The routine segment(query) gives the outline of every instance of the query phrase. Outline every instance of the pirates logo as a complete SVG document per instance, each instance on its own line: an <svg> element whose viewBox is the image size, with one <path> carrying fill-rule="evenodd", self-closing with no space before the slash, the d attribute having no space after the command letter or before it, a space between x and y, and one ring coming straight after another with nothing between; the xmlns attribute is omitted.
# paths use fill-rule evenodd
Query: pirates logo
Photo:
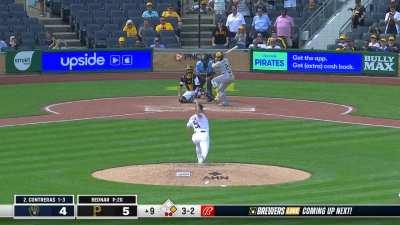
<svg viewBox="0 0 400 225"><path fill-rule="evenodd" d="M39 206L30 206L28 212L29 210L29 215L32 216L38 216L40 211L40 210Z"/></svg>

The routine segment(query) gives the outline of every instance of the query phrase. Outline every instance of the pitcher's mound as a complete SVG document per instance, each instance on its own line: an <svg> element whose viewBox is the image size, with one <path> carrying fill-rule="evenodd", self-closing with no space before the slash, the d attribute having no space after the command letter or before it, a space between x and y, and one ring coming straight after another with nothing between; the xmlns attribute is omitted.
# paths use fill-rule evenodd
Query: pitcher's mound
<svg viewBox="0 0 400 225"><path fill-rule="evenodd" d="M92 174L95 178L112 181L137 184L158 185L183 186L242 186L279 184L304 180L309 178L311 174L304 171L289 168L274 166L250 164L228 163L203 164L203 165L184 163L164 163L162 164L154 164L127 166L97 171Z"/></svg>

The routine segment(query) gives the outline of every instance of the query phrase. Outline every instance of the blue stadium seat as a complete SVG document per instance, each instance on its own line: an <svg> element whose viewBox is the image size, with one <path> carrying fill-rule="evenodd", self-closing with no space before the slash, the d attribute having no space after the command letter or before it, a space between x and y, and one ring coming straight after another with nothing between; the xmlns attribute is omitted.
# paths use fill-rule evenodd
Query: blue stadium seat
<svg viewBox="0 0 400 225"><path fill-rule="evenodd" d="M108 32L104 30L100 30L95 32L94 43L94 48L103 48L107 47L107 38L109 37Z"/></svg>
<svg viewBox="0 0 400 225"><path fill-rule="evenodd" d="M104 30L109 32L112 33L115 31L116 31L120 30L119 26L118 26L115 24L104 24L103 29Z"/></svg>

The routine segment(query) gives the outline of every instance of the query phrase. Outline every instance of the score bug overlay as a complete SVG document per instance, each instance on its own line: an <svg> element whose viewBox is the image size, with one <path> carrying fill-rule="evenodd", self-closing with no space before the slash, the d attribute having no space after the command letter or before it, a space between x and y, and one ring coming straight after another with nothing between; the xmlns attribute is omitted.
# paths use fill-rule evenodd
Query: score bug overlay
<svg viewBox="0 0 400 225"><path fill-rule="evenodd" d="M75 219L75 212L74 195L15 195L13 209L14 207L14 219Z"/></svg>
<svg viewBox="0 0 400 225"><path fill-rule="evenodd" d="M137 195L77 195L78 202L77 207L77 219L137 219Z"/></svg>

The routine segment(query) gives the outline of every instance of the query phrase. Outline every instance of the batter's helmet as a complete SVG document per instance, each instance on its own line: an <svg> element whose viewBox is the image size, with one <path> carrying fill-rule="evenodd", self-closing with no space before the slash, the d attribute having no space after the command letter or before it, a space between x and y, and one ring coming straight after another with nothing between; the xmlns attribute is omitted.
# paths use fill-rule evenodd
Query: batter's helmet
<svg viewBox="0 0 400 225"><path fill-rule="evenodd" d="M220 51L216 52L215 57L215 58L217 61L221 61L223 58L224 57L223 52Z"/></svg>

